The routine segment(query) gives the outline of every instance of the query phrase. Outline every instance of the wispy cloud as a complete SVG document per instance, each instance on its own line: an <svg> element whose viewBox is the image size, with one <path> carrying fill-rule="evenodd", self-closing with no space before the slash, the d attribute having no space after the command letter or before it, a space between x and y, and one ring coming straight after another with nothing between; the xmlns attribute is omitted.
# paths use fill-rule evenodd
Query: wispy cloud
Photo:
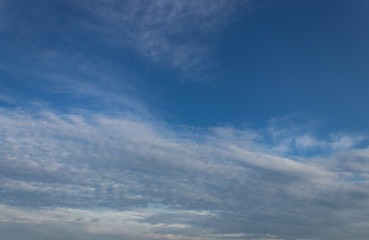
<svg viewBox="0 0 369 240"><path fill-rule="evenodd" d="M273 150L280 153L302 155L314 155L329 151L333 152L340 151L344 151L356 147L365 140L368 138L363 134L356 134L338 133L330 134L328 137L323 134L318 134L322 124L319 120L311 118L307 113L295 113L271 119L268 124L266 136L270 138L271 145Z"/></svg>
<svg viewBox="0 0 369 240"><path fill-rule="evenodd" d="M18 35L14 37L15 47L13 42L5 43L16 51L25 48L26 54L20 54L22 58L36 54L41 50L53 52L56 48L73 56L73 48L77 42L81 52L87 46L98 48L102 45L109 48L113 51L119 51L124 52L128 49L133 49L137 54L150 62L154 62L160 66L170 67L180 71L182 75L190 76L206 70L215 63L212 56L216 41L227 26L253 7L253 1L247 0L225 1L201 0L197 1L193 0L185 1L176 0L172 1L168 0L149 1L145 0L112 0L100 1L90 0L61 2L57 4L48 4L45 0L32 5L26 2L16 2L5 0L4 5L5 13L0 24L0 28L6 28L9 35L13 34L11 30L17 31ZM52 44L46 41L44 48L40 49L39 43L44 41L42 36L46 34L58 35L58 41ZM70 10L69 14L62 14L65 21L61 22L52 12L59 12L58 8L64 8ZM27 8L27 14L23 13L23 8ZM23 41L25 35L30 41ZM83 40L85 36L90 38ZM129 50L126 54L132 54Z"/></svg>
<svg viewBox="0 0 369 240"><path fill-rule="evenodd" d="M140 1L121 1L111 0L102 2L90 1L86 1L92 12L103 19L107 27L107 31L113 32L115 36L115 41L133 46L143 55L149 59L158 63L177 68L186 73L202 70L211 64L210 58L212 49L212 44L208 44L215 40L220 32L231 22L239 16L238 8L247 6L250 1L214 1L204 0L196 1L192 0L188 1L171 1L167 0L153 1L148 1L144 0Z"/></svg>

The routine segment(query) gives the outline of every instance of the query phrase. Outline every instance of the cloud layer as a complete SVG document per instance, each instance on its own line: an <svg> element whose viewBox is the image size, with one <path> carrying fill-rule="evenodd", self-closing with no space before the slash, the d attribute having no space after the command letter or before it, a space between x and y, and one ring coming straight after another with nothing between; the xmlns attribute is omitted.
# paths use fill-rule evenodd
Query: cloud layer
<svg viewBox="0 0 369 240"><path fill-rule="evenodd" d="M95 237L108 234L107 239L115 239L122 235L132 239L292 239L312 237L319 239L334 235L338 239L345 239L355 232L355 239L366 239L366 207L369 203L369 195L367 191L369 154L368 149L339 151L326 157L284 157L276 155L271 147L260 143L261 135L251 130L239 130L228 127L218 127L200 131L186 128L176 129L159 122L150 122L127 116L114 117L97 113L63 114L46 110L31 113L23 110L2 110L0 119L1 127L1 182L2 226L12 223L28 228L32 225L48 223L52 227L58 228L59 221L66 222L63 226L72 234L88 233ZM78 231L72 227L75 222L83 226ZM340 229L353 229L349 233Z"/></svg>

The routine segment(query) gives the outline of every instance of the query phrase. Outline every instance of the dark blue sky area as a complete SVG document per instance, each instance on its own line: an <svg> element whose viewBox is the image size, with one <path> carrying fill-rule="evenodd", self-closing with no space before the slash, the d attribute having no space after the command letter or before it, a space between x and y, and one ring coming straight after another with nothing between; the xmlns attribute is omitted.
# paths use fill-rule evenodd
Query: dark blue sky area
<svg viewBox="0 0 369 240"><path fill-rule="evenodd" d="M369 94L368 69L369 55L369 28L368 30L369 18L367 12L369 5L366 1L349 2L345 1L274 1L269 5L248 14L225 30L217 46L218 50L216 59L219 67L214 71L219 75L210 84L201 84L194 82L179 85L175 82L159 86L171 86L164 90L163 95L170 104L171 110L176 112L176 116L196 124L214 124L228 122L238 124L248 121L262 123L269 118L293 112L305 111L325 119L333 129L367 129Z"/></svg>
<svg viewBox="0 0 369 240"><path fill-rule="evenodd" d="M22 2L8 4L4 22L6 27L0 36L3 43L1 49L3 53L0 59L3 64L0 75L2 86L10 93L48 102L52 106L66 110L71 107L98 108L100 103L63 93L45 90L45 80L50 79L49 75L57 75L61 78L75 79L107 85L108 80L94 78L93 74L76 65L86 63L91 67L113 75L119 84L111 89L118 94L127 94L126 89L119 89L120 83L131 85L138 90L130 94L146 103L151 111L170 123L203 126L230 124L240 126L244 124L262 127L271 118L298 112L306 112L328 123L327 131L367 130L369 93L368 75L369 46L368 13L369 5L368 1L265 1L257 3L251 10L249 5L241 5L237 11L232 13L235 17L220 29L202 31L179 20L177 31L159 25L143 28L142 32L155 32L152 41L164 35L166 48L152 46L151 52L156 51L163 56L158 60L147 57L145 46L132 47L130 36L139 28L139 19L126 23L116 22L112 24L108 18L99 18L80 5L68 1L64 3L42 1ZM176 48L187 47L191 49L192 45L207 51L188 58L185 63L173 64ZM195 67L181 66L193 63ZM213 28L222 24L215 22ZM202 58L197 65L196 58ZM98 29L110 29L105 32ZM65 56L59 56L61 51Z"/></svg>

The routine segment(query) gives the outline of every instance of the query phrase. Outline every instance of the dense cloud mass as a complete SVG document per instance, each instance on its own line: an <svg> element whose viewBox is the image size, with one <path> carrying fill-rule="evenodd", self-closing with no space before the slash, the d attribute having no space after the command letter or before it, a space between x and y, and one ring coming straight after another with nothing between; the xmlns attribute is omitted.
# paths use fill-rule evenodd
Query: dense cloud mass
<svg viewBox="0 0 369 240"><path fill-rule="evenodd" d="M250 130L241 131L228 127L219 127L200 131L185 129L171 129L167 126L124 117L112 117L91 113L83 115L61 114L45 110L41 112L31 113L21 110L11 110L1 109L1 116L1 207L3 213L1 219L3 228L13 222L19 227L48 224L52 228L60 228L59 220L66 223L61 226L77 236L85 231L92 235L107 233L112 234L111 239L125 234L133 239L149 238L186 239L296 239L300 237L323 237L334 233L338 239L344 239L351 234L346 229L356 232L359 239L364 239L366 226L366 207L369 203L367 190L369 150L346 150L323 157L306 158L282 157L272 153L266 153L270 147L260 145L257 140L263 137ZM77 230L72 227L76 222L82 227Z"/></svg>

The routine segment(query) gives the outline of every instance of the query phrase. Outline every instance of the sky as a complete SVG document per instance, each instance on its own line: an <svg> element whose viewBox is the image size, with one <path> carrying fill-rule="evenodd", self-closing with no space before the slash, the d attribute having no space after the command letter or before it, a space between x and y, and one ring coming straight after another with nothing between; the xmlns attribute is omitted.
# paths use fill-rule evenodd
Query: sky
<svg viewBox="0 0 369 240"><path fill-rule="evenodd" d="M25 239L126 240L327 240L366 239L369 234L369 110L369 2L365 0L350 1L346 0L186 0L0 0L0 239L17 240Z"/></svg>

